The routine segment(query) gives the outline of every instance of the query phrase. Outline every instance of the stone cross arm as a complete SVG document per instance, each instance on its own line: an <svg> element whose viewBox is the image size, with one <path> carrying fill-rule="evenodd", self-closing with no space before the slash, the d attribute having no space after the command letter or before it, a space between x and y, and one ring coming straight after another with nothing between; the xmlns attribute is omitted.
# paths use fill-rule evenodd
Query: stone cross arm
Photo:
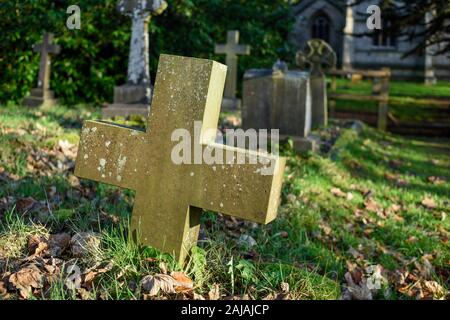
<svg viewBox="0 0 450 320"><path fill-rule="evenodd" d="M140 178L147 170L145 162L139 163L139 159L142 155L142 152L148 145L145 132L131 129L115 124L99 121L86 121L83 126L82 130L81 139L84 142L79 150L75 174L81 177L100 182L113 185L124 188L134 190L138 189Z"/></svg>
<svg viewBox="0 0 450 320"><path fill-rule="evenodd" d="M135 190L136 194L132 219L132 230L143 243L151 245L163 251L175 254L182 262L190 247L197 242L201 209L206 209L261 223L268 223L276 217L280 196L285 160L276 156L222 145L214 143L227 67L208 60L162 55L159 63L151 112L147 132L133 130L125 127L96 121L88 121L84 123L77 157L75 174L80 177ZM174 136L178 129L188 136L187 147L182 153L192 151L192 157L187 157L187 163L178 163L174 158L174 148L179 144ZM209 155L215 160L210 163L204 155ZM233 160L245 159L242 163Z"/></svg>
<svg viewBox="0 0 450 320"><path fill-rule="evenodd" d="M285 162L283 158L267 154L265 155L250 151L218 144L213 143L201 146L202 154L206 152L213 154L217 152L223 153L223 165L196 164L186 165L184 174L173 182L182 185L187 182L186 189L180 192L189 193L187 206L192 206L226 214L254 222L266 224L272 221L276 216L281 185ZM153 148L147 139L145 132L126 128L118 125L97 121L86 121L83 127L81 139L84 142L79 152L75 174L80 177L120 187L137 191L142 195L142 177L147 176L151 179L158 169L158 162L148 159L148 162L143 161L143 156L148 148ZM237 159L245 159L244 164L226 164L227 152L233 155L227 157ZM264 169L271 173L265 175ZM252 161L261 163L251 164ZM275 170L275 175L270 174ZM160 181L163 187L164 182Z"/></svg>
<svg viewBox="0 0 450 320"><path fill-rule="evenodd" d="M249 55L252 48L248 45L215 45L215 53L220 54L242 55Z"/></svg>
<svg viewBox="0 0 450 320"><path fill-rule="evenodd" d="M226 44L216 45L215 48L215 53L219 54L236 55L249 55L252 48L248 45L239 45L239 32L237 31L228 31L227 36L227 42Z"/></svg>
<svg viewBox="0 0 450 320"><path fill-rule="evenodd" d="M43 42L38 44L33 45L33 51L37 53L50 54L59 54L61 50L61 49L60 45L52 44L53 38L53 34L51 33L45 33L43 38Z"/></svg>

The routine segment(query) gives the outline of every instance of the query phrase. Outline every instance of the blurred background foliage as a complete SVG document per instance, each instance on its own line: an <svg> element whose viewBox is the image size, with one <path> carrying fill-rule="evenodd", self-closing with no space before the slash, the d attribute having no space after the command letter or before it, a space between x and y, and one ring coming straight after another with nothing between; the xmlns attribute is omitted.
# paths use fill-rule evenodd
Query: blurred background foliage
<svg viewBox="0 0 450 320"><path fill-rule="evenodd" d="M46 30L55 34L55 42L62 46L62 52L52 60L51 86L62 103L72 105L79 103L89 103L100 104L112 100L113 86L125 83L131 27L131 19L118 13L116 9L117 0L15 0L1 0L0 5L0 85L0 104L17 103L36 85L39 62L39 54L32 52L32 45L41 41L42 33ZM152 77L154 80L159 54L164 53L213 59L224 62L224 56L214 54L214 44L226 42L226 30L239 29L241 34L240 42L252 46L251 55L241 57L239 65L239 78L248 68L271 67L277 58L292 60L293 50L286 41L293 19L287 0L168 0L169 8L160 16L154 17L149 26L150 40L150 60ZM65 22L69 16L66 12L67 6L77 4L81 9L81 30L68 30Z"/></svg>

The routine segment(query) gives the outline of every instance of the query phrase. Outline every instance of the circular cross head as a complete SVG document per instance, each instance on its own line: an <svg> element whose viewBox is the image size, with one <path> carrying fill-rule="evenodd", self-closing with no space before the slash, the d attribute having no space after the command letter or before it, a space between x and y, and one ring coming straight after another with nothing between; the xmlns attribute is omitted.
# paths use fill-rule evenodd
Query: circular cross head
<svg viewBox="0 0 450 320"><path fill-rule="evenodd" d="M304 52L298 51L296 57L296 62L299 67L304 70L308 69L312 75L323 76L325 71L329 70L335 67L337 58L335 53L329 44L324 41L320 39L312 39L307 42L307 46Z"/></svg>

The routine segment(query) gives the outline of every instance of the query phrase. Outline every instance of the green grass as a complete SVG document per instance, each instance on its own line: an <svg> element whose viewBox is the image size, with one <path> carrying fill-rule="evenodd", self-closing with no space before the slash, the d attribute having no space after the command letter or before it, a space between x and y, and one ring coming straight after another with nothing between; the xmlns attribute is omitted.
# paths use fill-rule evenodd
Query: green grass
<svg viewBox="0 0 450 320"><path fill-rule="evenodd" d="M393 116L400 121L409 122L416 122L425 121L430 122L435 121L442 117L443 107L429 106L424 104L419 100L428 99L445 99L450 100L450 84L447 82L440 82L433 86L425 86L420 83L396 81L390 81L390 95L389 110ZM358 95L370 95L372 91L372 86L370 81L362 81L354 84L349 80L341 78L337 80L337 93L342 93ZM377 104L369 101L365 102L355 101L338 100L336 106L336 110L349 110L371 112L377 113Z"/></svg>
<svg viewBox="0 0 450 320"><path fill-rule="evenodd" d="M21 261L29 256L27 241L31 235L46 235L64 232L95 231L100 235L101 247L85 259L77 260L77 265L84 270L99 262L113 262L113 269L98 276L85 298L98 299L140 299L145 296L136 287L144 276L161 272L161 261L172 271L183 271L193 280L196 294L207 296L214 284L218 284L224 296L248 296L257 299L281 292L282 283L289 283L291 299L339 299L346 283L344 276L352 263L363 269L371 264L383 266L391 299L412 298L400 290L395 276L396 272L415 271L425 255L433 267L433 273L423 278L448 288L450 252L447 242L449 229L450 165L450 141L412 140L386 134L366 127L359 137L352 131L345 131L330 155L295 155L288 145L282 149L288 160L278 219L266 226L232 220L208 211L202 217L202 239L194 249L188 262L181 267L169 256L127 240L127 224L133 205L133 192L83 180L80 186L71 186L72 169L53 169L31 170L29 156L39 158L39 151L47 150L40 156L56 163L58 156L50 154L61 139L77 143L81 120L99 117L98 113L81 106L76 109L60 107L48 110L33 110L17 107L0 109L0 167L15 179L0 180L0 274L13 271L13 263L2 269L2 260ZM63 275L35 299L73 299L81 297L66 287ZM41 209L21 212L14 202L27 196L42 202ZM237 240L242 233L253 237L257 244L253 249ZM363 203L370 198L380 206L381 212L370 212ZM436 202L436 209L427 209L421 203L425 196ZM337 197L329 191L336 187L352 197ZM435 185L428 180L430 176L441 177L443 182ZM375 297L386 298L386 290L380 290ZM400 207L396 212L391 212L392 204ZM73 261L69 253L61 259ZM135 120L130 124L137 125L143 122ZM353 249L358 252L359 257L355 257Z"/></svg>

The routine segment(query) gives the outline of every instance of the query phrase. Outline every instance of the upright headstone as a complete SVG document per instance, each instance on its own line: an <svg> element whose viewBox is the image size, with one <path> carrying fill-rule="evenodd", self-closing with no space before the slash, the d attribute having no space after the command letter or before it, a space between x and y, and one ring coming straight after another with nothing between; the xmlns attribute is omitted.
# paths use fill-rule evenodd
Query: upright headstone
<svg viewBox="0 0 450 320"><path fill-rule="evenodd" d="M226 54L226 64L228 67L224 96L222 103L222 107L225 109L235 110L240 108L241 103L240 99L236 98L237 81L238 61L238 55L249 55L251 50L250 46L246 45L239 45L239 31L227 31L227 43L222 45L215 45L215 54Z"/></svg>
<svg viewBox="0 0 450 320"><path fill-rule="evenodd" d="M85 121L83 128L76 163L75 174L80 177L135 190L136 194L132 218L132 233L142 242L165 252L173 253L182 261L198 237L201 208L223 213L259 223L266 224L275 219L279 202L285 159L265 153L259 153L214 143L226 74L226 66L210 60L161 55L156 80L151 113L148 119L148 132L133 130L122 126L95 121ZM186 162L181 164L173 156L182 135L188 144L188 152L182 152ZM236 159L245 158L245 164L228 162L229 157ZM259 158L257 165L249 163L248 159L255 156ZM269 163L274 170L261 175ZM214 154L215 161L207 162L205 156Z"/></svg>
<svg viewBox="0 0 450 320"><path fill-rule="evenodd" d="M160 15L167 8L167 3L163 0L122 0L118 2L117 8L119 12L132 18L132 29L128 64L127 81L125 85L119 86L114 88L114 103L109 105L101 111L104 118L109 118L115 116L124 116L137 114L147 116L148 114L151 102L152 90L149 67L149 43L148 24L152 16Z"/></svg>
<svg viewBox="0 0 450 320"><path fill-rule="evenodd" d="M37 107L42 105L49 106L57 104L57 101L54 97L54 93L50 89L51 54L55 55L59 53L61 49L59 45L52 44L53 40L53 33L44 33L44 34L42 43L33 46L33 51L40 53L40 63L38 80L37 87L31 90L31 94L23 100L23 104L27 106L33 107Z"/></svg>
<svg viewBox="0 0 450 320"><path fill-rule="evenodd" d="M298 66L303 70L308 70L310 73L311 96L312 104L312 129L328 125L327 94L325 75L326 71L335 67L336 63L336 55L331 46L321 39L313 39L307 42L307 46L304 52L297 52L296 61Z"/></svg>
<svg viewBox="0 0 450 320"><path fill-rule="evenodd" d="M271 70L267 69L255 69L249 70L244 74L243 91L242 122L244 129L278 129L281 138L289 137L293 140L295 149L300 152L309 151L314 151L317 146L314 140L309 138L311 123L311 102L309 76L307 72L293 71L289 71L286 64L278 60Z"/></svg>

